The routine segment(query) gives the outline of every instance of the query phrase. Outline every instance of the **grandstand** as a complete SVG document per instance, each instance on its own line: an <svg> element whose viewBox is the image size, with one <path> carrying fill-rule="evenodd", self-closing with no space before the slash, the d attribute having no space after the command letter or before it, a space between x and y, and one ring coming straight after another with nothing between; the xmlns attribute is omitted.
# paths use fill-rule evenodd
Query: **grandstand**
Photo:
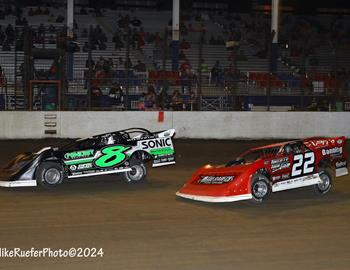
<svg viewBox="0 0 350 270"><path fill-rule="evenodd" d="M316 16L281 14L280 39L276 68L270 71L270 17L268 13L256 11L248 13L232 12L225 10L187 10L181 13L180 30L180 53L179 70L173 70L172 59L171 10L158 10L154 1L147 1L148 6L137 6L137 0L134 6L114 9L107 8L95 9L83 4L75 7L73 39L59 40L66 31L67 8L58 2L56 7L43 7L27 5L17 10L11 5L13 12L5 13L0 22L2 35L0 56L1 76L1 108L9 110L18 109L49 109L46 92L59 91L55 96L63 99L58 109L70 110L95 108L108 110L119 109L172 109L233 110L266 109L272 106L290 110L321 109L325 106L314 106L313 103L325 100L327 109L347 108L350 85L350 75L349 18L331 14ZM28 89L29 81L46 80L57 75L61 81L61 91L52 86L46 91L44 86L33 85L34 89ZM61 50L62 54L54 61L52 57L35 56L32 63L32 48ZM122 104L116 104L109 94L119 88L127 98L123 98ZM9 38L6 31L9 24L14 30L14 36ZM29 104L28 93L33 93L37 97L31 97L35 104ZM44 74L53 69L58 74L52 75ZM178 91L182 98L177 100L174 96ZM26 19L25 26L18 21ZM62 67L53 67L59 61ZM28 42L29 32L33 40ZM33 72L27 70L32 64ZM160 98L166 91L166 98ZM184 103L175 107L174 103Z"/></svg>

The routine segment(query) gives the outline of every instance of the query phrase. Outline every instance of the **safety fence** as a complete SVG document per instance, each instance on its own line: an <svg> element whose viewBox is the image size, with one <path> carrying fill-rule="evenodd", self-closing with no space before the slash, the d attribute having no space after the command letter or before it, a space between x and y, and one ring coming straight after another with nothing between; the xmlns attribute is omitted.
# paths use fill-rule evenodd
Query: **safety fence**
<svg viewBox="0 0 350 270"><path fill-rule="evenodd" d="M202 30L191 34L192 39L181 42L177 68L174 69L174 54L168 29L142 42L137 39L140 35L140 29L123 28L118 35L111 37L105 35L95 26L82 30L77 37L67 37L64 25L46 26L37 25L29 27L15 27L14 41L9 43L9 48L0 52L0 110L176 110L190 110L226 111L233 110L306 110L321 111L348 110L350 99L350 79L335 72L271 72L268 67L268 59L263 60L263 65L256 70L251 66L244 66L250 62L255 63L256 59L248 59L236 43L233 48L217 43L208 45L208 38Z"/></svg>

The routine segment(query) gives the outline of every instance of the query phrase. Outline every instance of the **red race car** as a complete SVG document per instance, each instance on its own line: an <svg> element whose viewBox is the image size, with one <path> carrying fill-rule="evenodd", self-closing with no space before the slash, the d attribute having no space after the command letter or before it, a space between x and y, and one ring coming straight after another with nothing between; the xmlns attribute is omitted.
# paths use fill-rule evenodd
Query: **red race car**
<svg viewBox="0 0 350 270"><path fill-rule="evenodd" d="M273 192L280 191L313 185L315 190L319 194L326 194L331 188L333 178L348 174L346 159L345 137L338 137L334 138L312 138L273 144L248 150L235 159L222 166L216 166L206 165L197 170L188 181L175 195L189 199L208 202L229 202L241 200L250 199L260 202L267 198Z"/></svg>

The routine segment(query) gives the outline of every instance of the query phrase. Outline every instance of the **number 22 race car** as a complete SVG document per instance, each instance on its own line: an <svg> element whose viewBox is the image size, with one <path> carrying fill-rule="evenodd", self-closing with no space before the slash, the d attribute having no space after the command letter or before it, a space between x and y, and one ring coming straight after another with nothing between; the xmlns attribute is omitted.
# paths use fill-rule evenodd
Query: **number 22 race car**
<svg viewBox="0 0 350 270"><path fill-rule="evenodd" d="M273 192L308 186L314 186L315 191L319 194L326 194L331 188L334 175L337 177L348 174L346 159L345 137L339 137L335 138L313 138L274 144L251 149L247 151L234 160L229 162L223 166L215 166L207 165L197 170L188 181L175 195L189 199L208 202L229 202L241 200L250 199L260 202L267 198Z"/></svg>
<svg viewBox="0 0 350 270"><path fill-rule="evenodd" d="M0 186L7 187L32 186L42 185L43 186L55 186L61 183L66 179L112 174L120 173L126 182L140 182L145 179L147 173L146 169L145 162L149 161L153 161L153 167L175 164L175 157L172 139L175 133L174 129L153 133L145 129L137 128L133 128L97 135L89 138L79 139L68 145L60 148L56 148L46 147L36 153L27 153L21 154L16 157L0 170Z"/></svg>

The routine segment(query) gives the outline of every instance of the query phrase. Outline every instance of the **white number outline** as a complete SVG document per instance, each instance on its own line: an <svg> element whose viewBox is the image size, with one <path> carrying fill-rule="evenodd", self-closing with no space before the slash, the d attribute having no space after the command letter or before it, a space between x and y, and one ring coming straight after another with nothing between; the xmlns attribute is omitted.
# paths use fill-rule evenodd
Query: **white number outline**
<svg viewBox="0 0 350 270"><path fill-rule="evenodd" d="M307 153L294 155L293 159L293 163L291 175L293 177L298 176L304 174L312 173L314 170L314 165L315 157L314 152L305 152Z"/></svg>

